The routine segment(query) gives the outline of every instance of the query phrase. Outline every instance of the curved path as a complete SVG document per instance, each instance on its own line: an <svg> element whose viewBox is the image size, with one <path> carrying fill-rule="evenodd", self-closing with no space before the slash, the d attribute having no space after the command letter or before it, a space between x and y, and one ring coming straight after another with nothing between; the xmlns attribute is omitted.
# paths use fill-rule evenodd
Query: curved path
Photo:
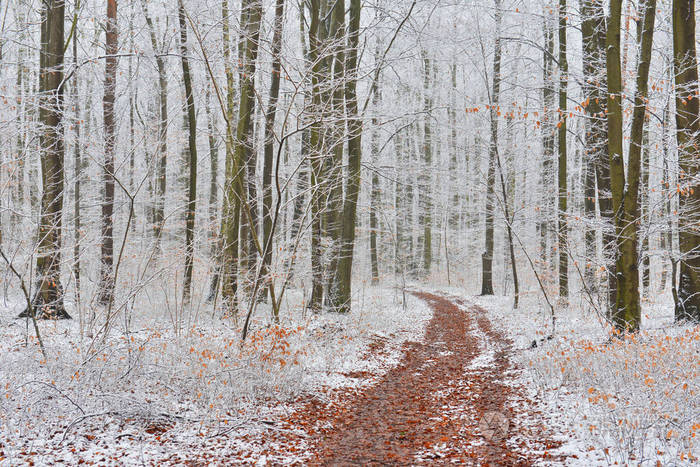
<svg viewBox="0 0 700 467"><path fill-rule="evenodd" d="M508 380L509 374L517 370L508 357L509 340L492 328L483 308L466 304L460 299L425 293L414 294L428 302L435 313L427 327L424 343L406 342L401 363L388 372L374 385L350 397L345 403L333 405L312 401L287 421L306 431L311 465L424 465L445 464L490 465L528 465L545 460L554 464L562 460L550 457L548 450L558 447L559 443L552 440L524 390Z"/></svg>

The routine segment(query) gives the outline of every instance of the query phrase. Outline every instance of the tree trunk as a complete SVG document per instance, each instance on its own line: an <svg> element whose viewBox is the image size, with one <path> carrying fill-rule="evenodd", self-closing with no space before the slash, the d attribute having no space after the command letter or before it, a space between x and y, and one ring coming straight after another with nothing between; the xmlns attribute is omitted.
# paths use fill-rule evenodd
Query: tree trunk
<svg viewBox="0 0 700 467"><path fill-rule="evenodd" d="M626 178L622 151L623 129L621 72L620 63L620 20L621 0L612 0L611 11L607 38L608 103L608 132L613 204L615 219L617 256L616 261L617 293L616 305L613 316L613 323L619 331L638 331L641 320L637 242L638 232L637 222L639 215L639 187L641 175L641 150L646 107L648 80L656 7L656 0L647 0L644 16L644 29L641 36L642 40L638 64L636 89L628 158L629 164Z"/></svg>
<svg viewBox="0 0 700 467"><path fill-rule="evenodd" d="M338 312L349 312L351 308L351 284L357 210L357 204L360 190L362 145L362 121L359 115L356 89L357 85L359 61L358 57L361 11L361 0L350 0L350 11L348 33L348 51L346 59L346 70L348 74L345 91L348 120L348 163L346 193L343 208L343 219L340 256L337 275L337 296Z"/></svg>
<svg viewBox="0 0 700 467"><path fill-rule="evenodd" d="M194 232L196 208L197 175L196 118L195 107L187 48L187 28L183 0L178 1L178 13L180 33L180 43L181 61L185 91L188 134L189 170L189 181L187 191L186 222L185 233L185 265L183 285L183 303L189 304L190 300L193 267L194 245Z"/></svg>
<svg viewBox="0 0 700 467"><path fill-rule="evenodd" d="M427 55L427 51L423 51L424 82L423 93L423 99L424 103L423 112L423 128L422 163L419 181L419 209L420 207L419 223L423 230L422 235L423 273L427 276L430 272L432 261L432 213L431 190L432 160L432 139L431 116L433 103L431 97L432 90L431 87L431 61Z"/></svg>
<svg viewBox="0 0 700 467"><path fill-rule="evenodd" d="M695 0L673 0L673 29L676 112L676 136L679 153L680 185L679 210L682 214L679 219L680 276L678 291L678 303L675 314L676 320L689 319L700 322L700 231L698 227L700 211L700 189L697 180L699 166L698 147L700 147L700 101L698 97L698 78L695 36Z"/></svg>
<svg viewBox="0 0 700 467"><path fill-rule="evenodd" d="M42 194L36 271L38 278L38 288L31 307L24 310L19 317L27 317L33 311L37 318L70 318L63 305L63 289L60 279L61 253L61 234L64 180L64 144L62 123L64 94L63 84L64 46L64 26L65 4L63 0L48 0L42 3L39 79L40 102L39 119L42 125L42 132L40 137L42 180Z"/></svg>
<svg viewBox="0 0 700 467"><path fill-rule="evenodd" d="M558 135L558 227L559 245L558 249L559 257L559 292L560 298L568 297L568 240L567 197L567 102L568 72L566 31L567 27L567 11L566 0L559 0L559 7L559 81L559 112Z"/></svg>
<svg viewBox="0 0 700 467"><path fill-rule="evenodd" d="M210 168L208 206L208 215L209 225L208 230L209 244L209 256L212 261L216 261L217 250L216 246L218 241L216 232L217 228L218 194L219 146L216 135L216 122L211 110L211 89L207 88L205 108L207 118L208 140L210 163Z"/></svg>
<svg viewBox="0 0 700 467"><path fill-rule="evenodd" d="M584 206L587 222L585 235L586 243L586 281L590 289L595 292L599 287L595 277L597 249L596 229L591 225L595 222L596 212L596 195L598 199L602 217L609 220L610 209L603 206L609 206L609 165L607 161L607 143L606 118L602 109L601 100L606 99L605 58L605 15L602 2L595 0L584 0L581 5L582 26L583 66L584 83L583 87L584 99L583 107L586 112L585 139L585 164L586 168L585 181L585 199ZM610 236L605 228L605 239ZM598 186L598 192L596 193L596 181ZM614 276L610 282L614 285ZM609 261L605 265L610 266Z"/></svg>
<svg viewBox="0 0 700 467"><path fill-rule="evenodd" d="M114 278L113 274L114 250L114 150L116 143L114 112L114 105L117 83L117 57L119 38L119 30L117 26L117 0L107 0L107 20L105 24L105 72L104 95L102 102L103 113L105 158L103 168L104 198L102 202L102 244L100 262L100 281L97 301L102 305L107 305L110 301L114 292Z"/></svg>
<svg viewBox="0 0 700 467"><path fill-rule="evenodd" d="M333 81L332 108L333 121L329 133L331 157L324 157L324 176L329 186L328 201L324 214L325 233L329 239L330 249L330 261L326 274L326 285L327 301L331 306L336 307L337 289L337 271L340 253L341 227L340 222L342 217L343 201L343 162L345 127L345 87L343 82L346 78L345 71L345 0L336 0L333 7L332 18L329 28L329 38L332 42L334 51L333 62Z"/></svg>
<svg viewBox="0 0 700 467"><path fill-rule="evenodd" d="M542 168L540 178L540 185L542 190L541 207L539 226L541 253L541 257L545 270L549 271L550 266L553 262L550 258L552 252L550 248L550 235L553 211L552 204L555 198L552 188L555 182L553 178L553 166L555 157L554 153L555 131L552 114L553 109L556 104L554 86L554 30L549 20L545 18L543 25L544 36L543 69L543 86L542 95L544 108L541 123L543 154Z"/></svg>
<svg viewBox="0 0 700 467"><path fill-rule="evenodd" d="M114 292L113 261L114 250L113 245L113 220L115 185L114 179L115 175L115 146L116 142L114 106L115 102L117 66L118 38L117 15L117 0L107 0L107 17L105 25L105 75L103 105L104 143L105 154L103 168L104 197L101 208L101 265L100 282L98 288L98 304L107 305L110 301Z"/></svg>
<svg viewBox="0 0 700 467"><path fill-rule="evenodd" d="M371 179L370 204L370 250L371 272L371 282L374 286L379 283L379 270L377 246L377 234L378 228L377 213L379 209L380 195L380 182L378 173L379 155L379 122L378 115L381 98L380 80L381 71L372 87L372 103L374 114L372 121L372 136L371 145L373 169ZM379 40L375 49L375 66L381 66L380 62L381 54Z"/></svg>
<svg viewBox="0 0 700 467"><path fill-rule="evenodd" d="M224 252L224 280L223 296L227 301L231 314L236 314L235 295L237 283L234 278L234 265L238 257L239 231L239 224L242 217L252 226L253 214L250 206L247 202L247 195L243 182L243 173L246 169L246 156L253 143L253 138L251 121L253 116L255 95L254 83L262 12L262 0L245 0L242 6L241 17L245 19L241 26L241 46L245 49L238 54L242 58L240 86L240 99L236 135L233 145L233 159L230 164L231 172L231 184L227 187L228 191L227 196L229 203L233 203L233 210L226 226L226 234Z"/></svg>
<svg viewBox="0 0 700 467"><path fill-rule="evenodd" d="M148 12L146 0L141 0L142 7L149 32L152 49L155 56L158 73L159 95L159 112L158 151L155 188L156 186L156 194L154 202L155 206L153 213L153 226L154 236L156 243L156 248L160 248L160 241L165 220L164 208L167 176L166 171L167 166L168 112L168 89L167 72L163 55L163 50L159 47L153 22Z"/></svg>
<svg viewBox="0 0 700 467"><path fill-rule="evenodd" d="M482 257L482 282L481 295L494 295L493 282L494 231L495 197L494 189L495 185L495 172L498 155L498 109L500 96L502 47L500 34L502 14L501 9L501 0L495 0L496 35L494 49L492 89L489 101L491 143L490 141L489 152L486 193L485 232L485 250Z"/></svg>
<svg viewBox="0 0 700 467"><path fill-rule="evenodd" d="M83 166L82 157L81 124L80 126L81 110L79 96L78 62L77 57L79 30L76 26L72 42L73 65L75 69L72 81L72 94L71 98L74 108L74 121L73 123L75 140L73 149L74 157L74 237L73 260L72 271L75 283L76 299L76 307L79 307L81 295L81 263L80 258L81 236L81 182ZM74 7L74 22L77 24L80 1L76 0Z"/></svg>
<svg viewBox="0 0 700 467"><path fill-rule="evenodd" d="M323 303L324 281L321 238L323 233L324 208L323 203L323 193L326 189L326 175L324 171L324 158L326 153L324 132L322 122L327 111L324 107L328 104L328 92L325 84L332 72L331 65L332 56L325 52L330 27L328 18L332 20L338 16L329 14L329 6L325 1L317 0L312 0L308 2L310 17L310 23L308 32L309 40L308 60L312 65L310 72L311 76L311 119L309 141L310 155L311 223L311 251L312 285L311 296L307 307L314 311L319 311L322 307Z"/></svg>
<svg viewBox="0 0 700 467"><path fill-rule="evenodd" d="M274 154L274 145L275 141L274 128L277 111L280 84L281 62L281 53L285 0L276 0L274 30L272 44L272 54L273 58L269 100L265 120L264 166L262 183L263 195L263 204L262 208L264 253L262 263L262 275L267 276L271 265L273 248L272 227L272 178ZM271 283L266 276L267 284ZM268 285L268 294L270 285Z"/></svg>

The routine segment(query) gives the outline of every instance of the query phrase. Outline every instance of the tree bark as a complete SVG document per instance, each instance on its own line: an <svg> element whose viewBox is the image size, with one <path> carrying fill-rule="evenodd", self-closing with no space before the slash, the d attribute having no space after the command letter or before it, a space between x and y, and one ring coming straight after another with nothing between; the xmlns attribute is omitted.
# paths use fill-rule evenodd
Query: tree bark
<svg viewBox="0 0 700 467"><path fill-rule="evenodd" d="M100 282L98 288L98 304L107 305L110 301L114 292L113 261L114 250L113 243L113 217L115 188L114 175L115 165L114 161L116 140L114 107L115 103L118 43L117 0L107 0L107 17L105 25L105 73L103 107L104 139L104 156L103 171L104 197L101 208L101 265Z"/></svg>
<svg viewBox="0 0 700 467"><path fill-rule="evenodd" d="M378 173L379 153L379 121L378 117L379 107L381 100L381 91L380 72L372 88L372 103L374 114L372 121L372 136L371 145L373 169L371 179L370 202L370 251L371 273L371 283L375 285L379 283L379 264L377 246L377 240L378 226L377 215L381 195L380 188L380 182ZM380 46L378 41L375 51L375 66L381 66L380 61Z"/></svg>
<svg viewBox="0 0 700 467"><path fill-rule="evenodd" d="M676 320L689 319L700 322L700 232L698 225L700 218L700 188L697 177L699 166L698 148L700 147L700 100L698 96L698 75L695 36L696 31L695 0L673 0L673 35L676 112L676 137L679 154L680 183L679 210L682 214L679 221L680 275L678 290L678 302L675 314Z"/></svg>
<svg viewBox="0 0 700 467"><path fill-rule="evenodd" d="M617 293L616 304L613 316L613 323L619 331L638 331L641 323L641 314L638 261L638 245L639 189L641 174L641 156L644 122L646 113L648 78L650 64L656 7L656 0L647 0L645 5L644 22L641 38L640 55L638 63L637 78L628 160L628 169L626 178L622 150L622 94L620 56L620 20L621 0L612 0L611 5L611 13L607 38L608 103L608 134L612 189L616 234L616 265Z"/></svg>
<svg viewBox="0 0 700 467"><path fill-rule="evenodd" d="M64 142L62 125L64 96L63 82L64 72L64 26L65 4L64 0L48 0L42 3L39 79L40 103L39 118L42 128L40 139L42 179L42 192L36 271L38 278L37 292L30 306L21 313L19 317L27 317L33 312L37 318L70 318L63 305L63 288L60 281L61 249L62 241L61 236L64 178Z"/></svg>
<svg viewBox="0 0 700 467"><path fill-rule="evenodd" d="M495 173L498 155L498 112L500 96L502 47L500 34L502 16L500 0L495 0L496 35L494 49L492 88L489 103L491 140L489 147L489 151L486 194L485 219L485 248L482 258L482 282L481 295L494 295L493 282L494 231L495 203Z"/></svg>
<svg viewBox="0 0 700 467"><path fill-rule="evenodd" d="M552 252L550 248L550 233L553 221L552 217L554 209L552 205L556 196L552 190L554 184L553 171L552 167L555 159L554 148L556 130L552 115L553 109L556 104L554 85L554 30L549 20L545 18L543 22L544 41L543 64L543 84L542 95L544 108L541 123L543 155L542 169L540 176L540 182L542 193L539 227L541 253L541 257L544 267L549 271L549 265L554 263L550 258Z"/></svg>
<svg viewBox="0 0 700 467"><path fill-rule="evenodd" d="M178 1L178 14L180 33L180 43L181 61L185 91L188 134L188 158L189 172L187 194L185 238L185 264L183 286L183 303L188 305L190 301L193 267L194 245L194 232L196 209L197 171L197 157L196 134L197 130L195 106L192 85L187 46L187 27L183 0Z"/></svg>
<svg viewBox="0 0 700 467"><path fill-rule="evenodd" d="M246 169L246 156L252 144L253 135L251 122L253 116L255 95L254 82L258 49L259 35L262 13L262 0L245 0L242 6L241 17L245 20L241 27L241 46L243 50L238 52L242 60L240 78L240 98L238 118L236 129L236 136L233 142L233 158L229 167L233 171L229 174L231 180L227 194L228 202L233 204L232 212L227 222L223 256L225 267L224 272L223 297L227 300L230 313L234 315L237 313L235 299L237 284L234 278L234 266L238 258L239 232L240 221L243 215L251 226L252 214L243 182L243 173Z"/></svg>
<svg viewBox="0 0 700 467"><path fill-rule="evenodd" d="M427 51L423 51L424 84L423 89L423 129L422 162L419 180L419 206L420 208L419 223L423 230L422 235L422 260L423 274L427 276L430 272L432 261L432 212L431 191L432 157L432 138L431 115L433 104L431 96L433 91L431 88L431 69L432 63L427 55Z"/></svg>
<svg viewBox="0 0 700 467"><path fill-rule="evenodd" d="M566 0L559 0L559 28L558 32L559 38L559 109L558 142L558 229L559 245L558 249L559 257L559 291L560 298L568 298L568 248L567 189L567 101L568 73L566 25L567 21L567 11Z"/></svg>
<svg viewBox="0 0 700 467"><path fill-rule="evenodd" d="M167 72L163 55L163 50L159 47L153 22L148 12L146 0L141 0L142 7L149 32L152 49L155 56L158 74L159 104L159 111L158 152L156 171L156 194L154 202L155 206L153 213L153 228L156 248L160 248L160 242L165 220L164 208L167 177L166 167L167 168L168 110L168 87Z"/></svg>
<svg viewBox="0 0 700 467"><path fill-rule="evenodd" d="M83 166L82 155L81 124L80 126L81 111L78 86L79 87L77 56L79 31L76 27L72 41L73 66L76 68L72 80L72 94L71 98L74 108L74 121L73 123L75 140L73 149L74 161L74 235L73 262L72 271L75 283L76 299L76 305L79 306L81 295L81 263L80 258L81 236L81 183ZM76 0L74 7L74 22L77 23L80 6L79 0Z"/></svg>
<svg viewBox="0 0 700 467"><path fill-rule="evenodd" d="M285 0L276 0L274 29L272 43L272 71L269 100L265 117L265 128L264 161L262 182L263 196L263 204L262 208L264 252L262 263L262 274L265 278L269 273L272 259L273 244L272 231L272 179L275 141L274 128L277 111L280 85L281 61L281 52L283 28ZM266 278L267 284L272 283ZM268 285L268 293L271 285Z"/></svg>
<svg viewBox="0 0 700 467"><path fill-rule="evenodd" d="M611 210L610 204L609 171L607 144L606 118L601 104L606 97L605 60L605 15L602 2L598 0L584 0L581 5L582 26L583 66L584 83L583 88L584 98L583 107L586 113L585 138L585 199L584 206L587 222L585 235L587 260L585 278L591 290L595 291L599 288L595 277L597 249L596 229L591 225L595 222L597 197L602 219L610 220ZM610 243L608 228L604 228L604 257ZM609 276L610 290L614 291L614 276ZM611 300L608 296L608 304L614 304L614 292ZM608 269L613 269L609 262L605 262Z"/></svg>
<svg viewBox="0 0 700 467"><path fill-rule="evenodd" d="M358 55L361 12L361 0L350 0L350 10L348 30L348 52L346 58L346 71L348 75L345 91L348 120L348 164L346 192L343 208L343 224L342 228L340 257L337 276L337 296L338 312L349 312L351 308L351 285L357 211L357 205L360 189L362 146L362 121L359 114L356 89L358 76Z"/></svg>

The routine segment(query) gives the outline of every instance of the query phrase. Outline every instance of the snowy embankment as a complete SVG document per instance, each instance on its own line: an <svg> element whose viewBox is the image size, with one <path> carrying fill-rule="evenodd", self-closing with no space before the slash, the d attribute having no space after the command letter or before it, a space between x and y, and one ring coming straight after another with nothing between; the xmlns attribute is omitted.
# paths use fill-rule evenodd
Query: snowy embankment
<svg viewBox="0 0 700 467"><path fill-rule="evenodd" d="M688 465L697 463L700 456L700 326L674 325L672 304L644 304L643 329L638 335L625 339L609 338L609 331L601 322L596 312L579 303L557 311L556 330L553 340L543 339L551 333L551 317L548 306L535 295L521 297L521 307L517 310L512 310L512 300L500 297L474 299L478 304L488 309L492 322L509 335L513 343L512 356L523 369L519 380L532 389L531 397L539 403L552 428L564 434L565 443L557 452L575 455L568 460L569 465Z"/></svg>
<svg viewBox="0 0 700 467"><path fill-rule="evenodd" d="M421 339L431 312L425 303L408 294L405 308L401 303L401 292L385 288L357 288L351 315L305 313L300 293L290 292L284 302L281 324L271 326L267 306L260 305L246 343L240 346L241 320L219 319L200 311L186 328L153 324L168 322L163 305L133 311L130 322L117 326L105 341L80 336L77 321L41 322L40 327L49 358L44 362L30 326L23 320L14 320L21 304L0 309L0 465L76 463L82 459L107 465L176 462L186 459L189 451L200 461L234 452L243 463L258 461L265 447L260 441L277 416L293 410L296 397L306 394L317 394L329 389L367 383L366 374L379 375L398 362L402 342Z"/></svg>

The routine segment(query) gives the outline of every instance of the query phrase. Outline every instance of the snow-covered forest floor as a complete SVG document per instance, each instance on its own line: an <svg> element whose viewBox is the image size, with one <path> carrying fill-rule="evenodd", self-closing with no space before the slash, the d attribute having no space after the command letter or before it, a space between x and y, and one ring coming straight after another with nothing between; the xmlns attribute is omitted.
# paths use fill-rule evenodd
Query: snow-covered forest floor
<svg viewBox="0 0 700 467"><path fill-rule="evenodd" d="M4 303L0 311L0 376L2 395L0 402L0 465L17 465L32 461L40 465L60 463L74 464L81 459L104 464L159 463L186 447L215 455L230 449L230 434L234 432L250 455L244 463L261 457L252 445L246 446L243 437L275 428L266 423L291 409L289 403L302 394L364 383L352 375L379 374L398 360L401 342L420 339L430 315L426 304L408 294L405 311L401 303L401 293L391 289L367 288L355 301L352 315L305 313L300 294L290 293L280 325L269 325L264 306L259 309L260 320L251 326L252 332L243 348L239 345L242 323L201 314L193 326L181 329L155 324L165 322L154 307L145 313L133 312L129 333L115 332L104 343L80 337L76 320L39 323L49 359L44 362L29 322L13 319L21 310L21 304ZM368 350L376 342L381 342L383 351L374 358Z"/></svg>
<svg viewBox="0 0 700 467"><path fill-rule="evenodd" d="M489 309L493 323L509 335L514 342L512 354L524 369L522 379L548 420L548 425L565 434L566 442L558 452L578 455L584 465L690 465L696 463L700 455L700 326L673 325L673 304L666 301L644 303L642 332L625 339L610 338L610 329L602 325L597 311L585 303L573 303L567 308L557 309L556 329L553 339L547 340L551 332L551 313L538 294L522 296L518 310L512 310L512 298L498 297L475 297L475 302Z"/></svg>
<svg viewBox="0 0 700 467"><path fill-rule="evenodd" d="M22 304L5 301L0 310L0 382L0 461L1 465L95 463L100 465L177 464L192 455L200 462L305 463L312 439L303 427L282 423L312 398L330 406L347 403L339 398L362 394L402 360L404 343L423 341L432 312L427 303L408 292L404 308L400 289L359 287L351 315L305 313L300 293L290 292L280 325L269 325L267 307L261 306L246 345L240 346L240 323L201 313L187 326L163 326L162 306L133 312L128 328L118 326L104 342L81 337L75 320L39 323L49 359L44 362L29 322L14 319ZM459 287L433 290L458 304L468 314L470 304L482 306L490 323L512 343L504 352L513 365L500 383L524 389L530 401L511 401L520 425L543 423L562 446L553 447L543 465L603 465L616 463L650 465L691 465L700 454L700 327L672 325L672 307L666 303L645 303L644 331L630 339L612 339L594 311L580 303L557 309L555 337L549 341L551 315L538 294L523 295L519 309L512 310L512 299L503 297L470 297ZM466 367L466 379L493 366L498 350L485 335L478 335L479 352ZM439 462L439 451L430 451L435 457L416 457L417 464Z"/></svg>

